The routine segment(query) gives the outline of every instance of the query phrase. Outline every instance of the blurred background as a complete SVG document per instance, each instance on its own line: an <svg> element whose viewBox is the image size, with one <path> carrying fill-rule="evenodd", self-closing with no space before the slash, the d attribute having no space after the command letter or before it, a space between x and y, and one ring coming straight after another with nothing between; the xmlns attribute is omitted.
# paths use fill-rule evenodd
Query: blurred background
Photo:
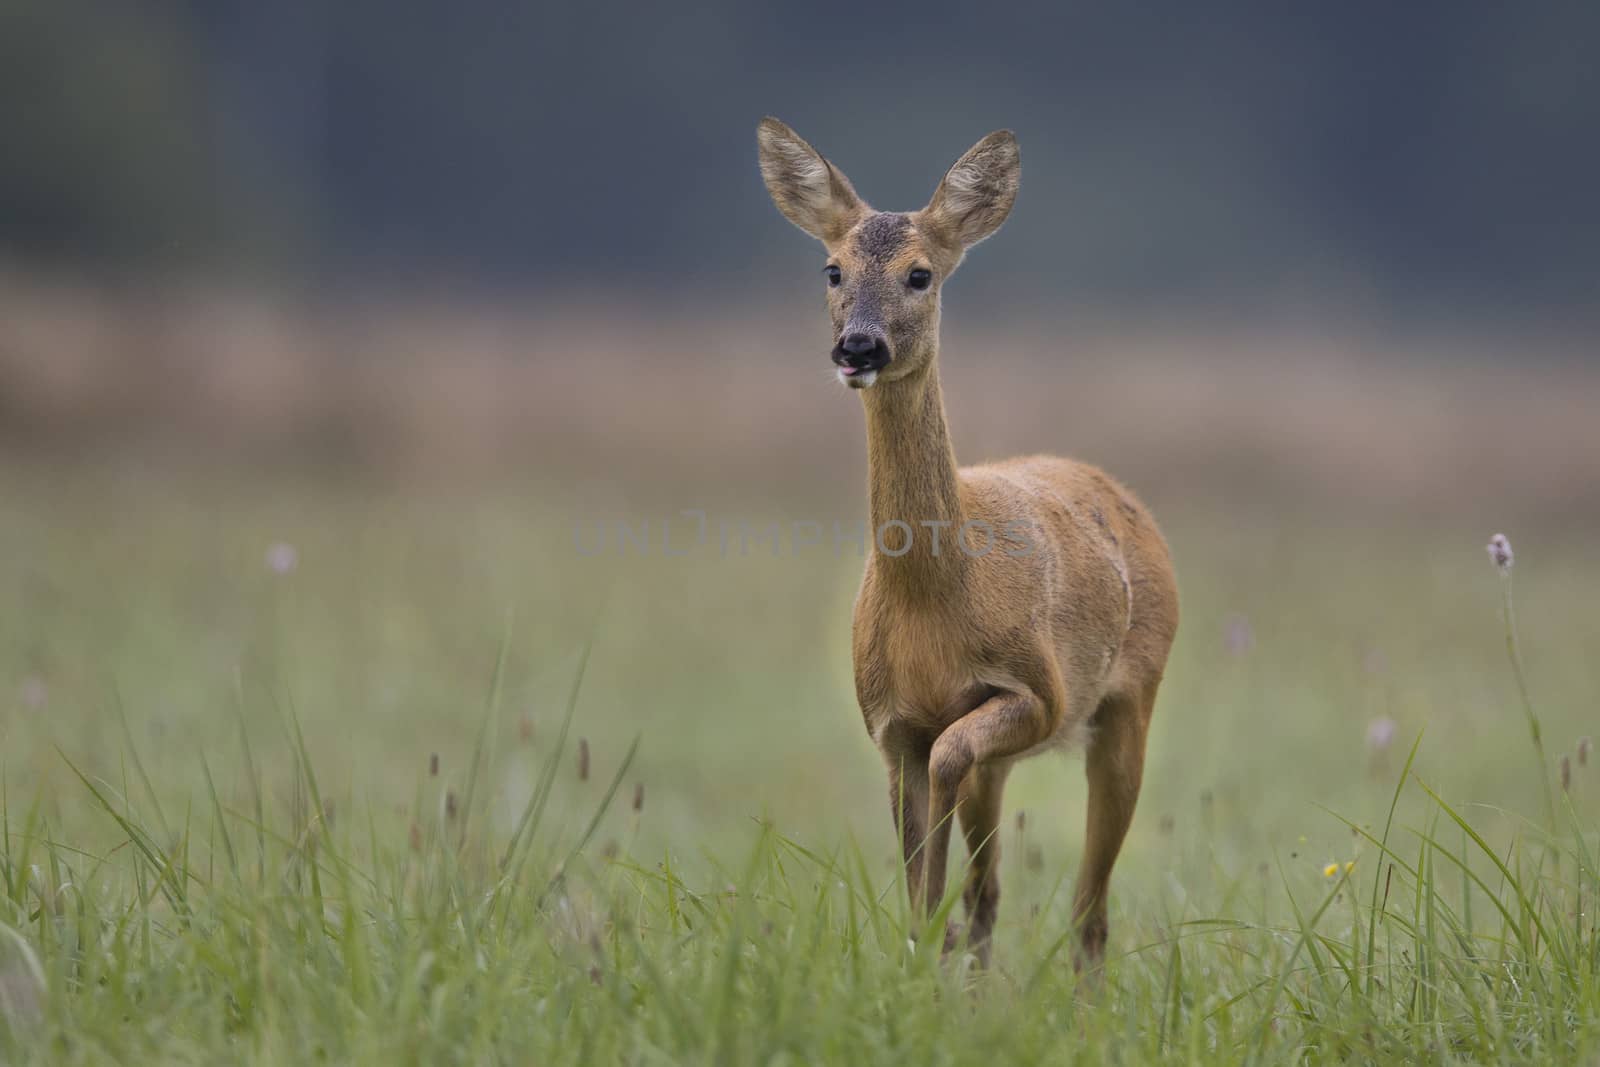
<svg viewBox="0 0 1600 1067"><path fill-rule="evenodd" d="M558 716L579 646L599 634L583 712L601 766L640 728L655 803L695 833L765 807L887 834L875 760L853 716L846 633L856 559L577 558L576 523L653 521L701 507L728 521L855 520L865 512L860 404L832 384L818 248L773 209L755 169L755 122L778 114L831 158L878 208L918 208L958 154L990 129L1012 127L1023 145L1023 191L1009 225L972 255L945 293L944 387L962 460L1050 450L1098 461L1139 490L1168 530L1185 587L1185 623L1166 694L1175 730L1152 742L1169 810L1276 781L1325 800L1365 788L1399 722L1403 743L1426 721L1490 738L1506 684L1483 541L1511 533L1560 698L1548 712L1558 730L1594 708L1592 591L1600 492L1600 6L1579 0L1531 4L901 5L601 4L2 0L0 15L0 731L15 789L50 775L52 743L111 773L119 705L135 740L173 754L230 745L233 704L269 714L289 691L352 787L406 778L436 749L458 768L509 624L506 744L538 744ZM1453 765L1462 782L1493 782L1494 745Z"/></svg>
<svg viewBox="0 0 1600 1067"><path fill-rule="evenodd" d="M1523 486L1593 505L1595 437L1558 444L1551 422L1586 422L1600 295L1600 108L1594 4L1345 5L1320 12L1197 9L1190 5L884 6L840 20L804 6L453 3L286 5L7 0L0 15L0 422L10 446L124 444L150 438L327 462L528 467L531 450L581 439L566 455L608 478L642 451L685 472L740 443L731 467L853 456L855 412L827 392L817 248L775 213L755 172L752 129L774 112L820 146L880 208L920 207L952 159L990 128L1014 127L1025 150L1024 194L1004 238L980 250L948 293L948 364L966 456L1020 444L1093 452L1137 480L1210 481L1233 462L1296 483L1316 473L1408 498Z"/></svg>

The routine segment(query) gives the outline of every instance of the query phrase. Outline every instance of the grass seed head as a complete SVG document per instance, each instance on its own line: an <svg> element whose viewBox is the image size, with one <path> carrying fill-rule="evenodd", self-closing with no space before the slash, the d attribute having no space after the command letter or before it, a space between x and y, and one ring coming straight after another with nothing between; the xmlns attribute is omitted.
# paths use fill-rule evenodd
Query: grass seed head
<svg viewBox="0 0 1600 1067"><path fill-rule="evenodd" d="M1591 740L1588 736L1580 737L1577 743L1577 758L1579 766L1587 766L1589 755L1591 747Z"/></svg>
<svg viewBox="0 0 1600 1067"><path fill-rule="evenodd" d="M579 781L587 781L589 777L590 765L590 753L589 744L586 738L580 738L578 745L577 756L578 763L577 768Z"/></svg>
<svg viewBox="0 0 1600 1067"><path fill-rule="evenodd" d="M439 757L437 753L432 753L429 758L429 777L437 777L439 770Z"/></svg>
<svg viewBox="0 0 1600 1067"><path fill-rule="evenodd" d="M1514 564L1514 557L1511 545L1507 537L1501 533L1495 533L1488 542L1486 549L1492 561L1502 574L1508 573Z"/></svg>
<svg viewBox="0 0 1600 1067"><path fill-rule="evenodd" d="M637 813L642 811L644 804L645 791L643 783L641 782L636 784L634 792L632 805L633 811Z"/></svg>

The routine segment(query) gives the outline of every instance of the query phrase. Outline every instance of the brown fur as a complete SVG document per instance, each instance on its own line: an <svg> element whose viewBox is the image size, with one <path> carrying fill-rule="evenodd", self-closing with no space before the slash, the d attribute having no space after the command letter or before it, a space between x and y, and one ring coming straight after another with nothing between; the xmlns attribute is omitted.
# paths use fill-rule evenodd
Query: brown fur
<svg viewBox="0 0 1600 1067"><path fill-rule="evenodd" d="M1087 736L1088 827L1075 901L1080 963L1098 960L1105 950L1107 885L1138 797L1150 716L1178 620L1176 585L1167 547L1151 516L1127 489L1093 466L1040 455L958 470L949 437L937 370L939 289L969 247L1001 226L1016 195L1020 165L1014 137L1004 131L988 135L950 169L926 209L890 217L867 208L838 170L778 120L768 118L758 129L763 174L777 206L798 226L822 240L842 279L828 294L836 335L862 330L883 337L892 357L862 394L868 429L870 511L875 537L854 614L853 651L857 697L870 735L883 755L914 908L928 915L943 899L952 818L958 816L971 856L964 892L972 943L985 961L998 905L998 836L1004 779L1016 759ZM931 270L934 284L919 292L905 281L913 269Z"/></svg>

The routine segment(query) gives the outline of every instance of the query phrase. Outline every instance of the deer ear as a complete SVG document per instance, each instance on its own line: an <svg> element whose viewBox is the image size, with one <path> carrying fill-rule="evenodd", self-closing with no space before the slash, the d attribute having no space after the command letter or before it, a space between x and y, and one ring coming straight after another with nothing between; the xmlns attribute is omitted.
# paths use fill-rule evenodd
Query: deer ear
<svg viewBox="0 0 1600 1067"><path fill-rule="evenodd" d="M767 117L758 125L757 136L761 174L776 206L796 226L826 244L840 240L860 219L867 209L845 176L789 127L775 118Z"/></svg>
<svg viewBox="0 0 1600 1067"><path fill-rule="evenodd" d="M963 249L973 246L997 231L1012 209L1020 184L1020 153L1015 136L1007 129L988 134L964 154L948 171L927 206L921 214L927 225L947 243Z"/></svg>

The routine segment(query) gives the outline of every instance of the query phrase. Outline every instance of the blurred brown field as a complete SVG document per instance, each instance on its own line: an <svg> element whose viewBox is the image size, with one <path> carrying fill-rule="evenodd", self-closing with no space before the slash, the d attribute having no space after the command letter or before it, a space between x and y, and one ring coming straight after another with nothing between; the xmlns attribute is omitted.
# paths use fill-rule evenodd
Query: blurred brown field
<svg viewBox="0 0 1600 1067"><path fill-rule="evenodd" d="M864 464L859 406L832 383L822 309L804 296L755 304L703 293L675 303L616 294L442 295L405 287L294 299L208 286L106 286L0 272L0 443L15 456L51 459L141 455L180 465L246 464L364 472L385 479L461 482L523 477L567 487L599 484L641 503L709 503L736 494L858 497ZM1094 460L1167 505L1372 516L1373 520L1440 517L1590 523L1600 511L1600 366L1577 359L1585 339L1426 335L1353 323L1347 330L1275 320L1218 327L1084 315L977 311L947 304L943 369L958 454L965 462L1027 451L1056 451Z"/></svg>

